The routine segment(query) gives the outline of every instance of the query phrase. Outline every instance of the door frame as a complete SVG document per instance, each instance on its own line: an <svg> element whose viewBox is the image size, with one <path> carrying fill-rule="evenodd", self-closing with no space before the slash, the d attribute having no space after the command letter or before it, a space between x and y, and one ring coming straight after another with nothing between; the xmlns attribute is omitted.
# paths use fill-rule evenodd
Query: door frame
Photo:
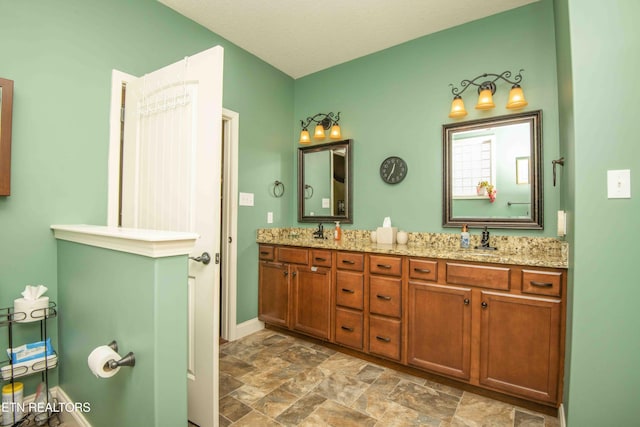
<svg viewBox="0 0 640 427"><path fill-rule="evenodd" d="M237 307L237 239L238 195L238 159L239 137L239 113L222 107L223 131L223 191L223 210L222 215L223 221L221 231L221 242L226 245L222 259L222 293L220 297L222 318L221 329L221 337L229 341L237 340L237 323L236 319Z"/></svg>
<svg viewBox="0 0 640 427"><path fill-rule="evenodd" d="M237 227L238 205L238 158L239 136L239 113L223 108L224 148L223 164L224 176L224 185L223 194L228 195L223 200L223 222L221 232L222 242L228 242L231 236L231 242L227 244L226 253L222 260L222 282L221 309L222 313L221 336L228 341L232 341L238 338L237 325ZM122 85L136 78L136 76L113 69L111 83L111 95L109 127L110 131L108 157L108 187L107 226L118 227L120 179L120 137L121 123L123 116L121 105L122 97L121 91Z"/></svg>

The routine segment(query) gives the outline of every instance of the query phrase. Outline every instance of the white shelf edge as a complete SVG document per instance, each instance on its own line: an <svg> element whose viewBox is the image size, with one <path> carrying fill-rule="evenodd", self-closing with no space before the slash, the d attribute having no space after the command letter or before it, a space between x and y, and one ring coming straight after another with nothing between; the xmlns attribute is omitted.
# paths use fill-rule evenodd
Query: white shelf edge
<svg viewBox="0 0 640 427"><path fill-rule="evenodd" d="M156 258L188 254L192 251L199 236L195 233L137 229L81 224L77 225L51 225L55 239L62 240L124 252Z"/></svg>

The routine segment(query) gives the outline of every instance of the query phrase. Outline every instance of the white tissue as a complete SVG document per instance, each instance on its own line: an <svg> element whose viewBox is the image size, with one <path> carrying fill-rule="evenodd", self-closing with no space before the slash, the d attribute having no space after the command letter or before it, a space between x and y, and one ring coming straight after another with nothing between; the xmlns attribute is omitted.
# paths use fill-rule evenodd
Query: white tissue
<svg viewBox="0 0 640 427"><path fill-rule="evenodd" d="M390 217L385 217L383 221L383 226L384 228L388 228L391 227L391 221Z"/></svg>
<svg viewBox="0 0 640 427"><path fill-rule="evenodd" d="M22 294L25 300L36 300L40 298L48 289L46 286L40 285L35 286L27 285L24 291L20 294Z"/></svg>

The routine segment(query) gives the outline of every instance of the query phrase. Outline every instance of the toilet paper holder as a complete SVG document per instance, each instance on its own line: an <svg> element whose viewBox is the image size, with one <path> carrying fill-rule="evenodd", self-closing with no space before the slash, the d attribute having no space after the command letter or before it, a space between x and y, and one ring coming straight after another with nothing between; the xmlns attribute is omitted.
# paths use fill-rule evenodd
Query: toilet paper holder
<svg viewBox="0 0 640 427"><path fill-rule="evenodd" d="M118 367L125 366L135 367L135 357L133 352L129 352L123 357L120 360L116 361L112 359L107 362L110 369L114 369ZM116 340L112 340L107 346L111 348L116 352L118 352L118 345Z"/></svg>

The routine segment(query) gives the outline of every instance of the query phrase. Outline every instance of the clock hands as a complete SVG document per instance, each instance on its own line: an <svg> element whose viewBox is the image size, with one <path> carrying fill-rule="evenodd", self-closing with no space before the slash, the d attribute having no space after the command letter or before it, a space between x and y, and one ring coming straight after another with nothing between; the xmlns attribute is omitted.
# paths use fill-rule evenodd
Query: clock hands
<svg viewBox="0 0 640 427"><path fill-rule="evenodd" d="M395 169L396 164L394 163L392 168L389 174L390 178L392 176Z"/></svg>

